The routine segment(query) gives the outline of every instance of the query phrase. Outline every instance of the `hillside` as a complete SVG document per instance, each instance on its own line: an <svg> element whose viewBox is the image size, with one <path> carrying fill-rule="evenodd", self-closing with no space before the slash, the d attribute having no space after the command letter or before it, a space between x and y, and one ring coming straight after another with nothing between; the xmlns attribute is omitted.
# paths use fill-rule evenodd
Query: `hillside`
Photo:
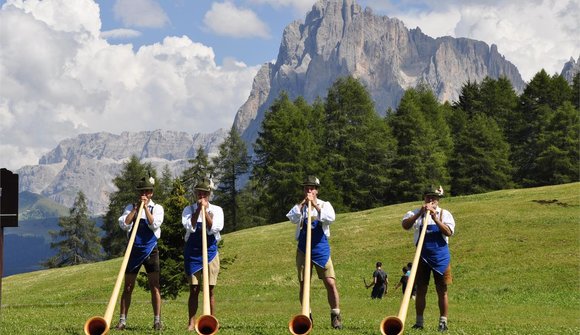
<svg viewBox="0 0 580 335"><path fill-rule="evenodd" d="M442 206L452 212L457 221L456 234L450 241L454 281L450 289L450 334L580 334L580 262L579 235L580 183L562 185L518 190L505 190L484 194L443 199ZM330 328L326 294L319 280L314 278L312 288L313 334L379 334L378 325L385 316L398 314L402 293L391 289L401 275L400 267L413 258L412 233L401 229L400 219L406 211L417 206L418 202L390 206L361 212L340 214L331 229L331 245L336 269L345 329L339 332ZM293 224L283 223L249 229L225 235L221 251L223 267L216 290L216 315L222 326L218 334L288 334L287 325L289 319L300 311L294 261ZM4 278L0 330L1 334L82 334L83 323L90 317L103 314L115 282L121 258L99 263L16 275ZM137 287L131 305L128 334L150 333L152 319L148 293ZM165 327L164 334L186 334L187 294L182 294L177 300L164 302L162 316ZM361 276L370 279L375 261L383 261L391 282L388 296L381 301L370 301L370 290L365 290ZM420 333L409 329L414 319L414 304L411 300L406 323L406 334L435 334L438 315L434 287L430 287L425 315L426 329ZM117 319L117 304L113 322Z"/></svg>

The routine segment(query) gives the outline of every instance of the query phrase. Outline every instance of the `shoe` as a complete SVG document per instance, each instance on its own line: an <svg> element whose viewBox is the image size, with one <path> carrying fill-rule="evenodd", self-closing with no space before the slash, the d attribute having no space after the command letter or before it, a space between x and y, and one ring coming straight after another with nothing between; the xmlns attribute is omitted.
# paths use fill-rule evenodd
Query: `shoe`
<svg viewBox="0 0 580 335"><path fill-rule="evenodd" d="M335 329L342 329L342 323L340 314L335 314L331 313L331 326Z"/></svg>
<svg viewBox="0 0 580 335"><path fill-rule="evenodd" d="M418 324L414 324L412 327L412 329L414 329L423 330L424 328L423 326Z"/></svg>
<svg viewBox="0 0 580 335"><path fill-rule="evenodd" d="M124 323L119 322L115 327L115 329L120 331L125 330L126 326L126 324Z"/></svg>
<svg viewBox="0 0 580 335"><path fill-rule="evenodd" d="M162 328L162 326L160 322L155 322L153 326L153 329L156 331L160 331Z"/></svg>
<svg viewBox="0 0 580 335"><path fill-rule="evenodd" d="M440 322L438 327L438 331L440 332L444 332L448 330L447 322Z"/></svg>

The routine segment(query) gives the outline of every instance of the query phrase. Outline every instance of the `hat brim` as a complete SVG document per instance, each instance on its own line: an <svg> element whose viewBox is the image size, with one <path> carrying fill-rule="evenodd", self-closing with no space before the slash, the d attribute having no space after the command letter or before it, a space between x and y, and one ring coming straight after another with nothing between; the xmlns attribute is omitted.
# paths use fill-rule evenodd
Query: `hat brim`
<svg viewBox="0 0 580 335"><path fill-rule="evenodd" d="M443 198L443 196L439 194L435 193L425 193L424 196L431 196L441 198Z"/></svg>

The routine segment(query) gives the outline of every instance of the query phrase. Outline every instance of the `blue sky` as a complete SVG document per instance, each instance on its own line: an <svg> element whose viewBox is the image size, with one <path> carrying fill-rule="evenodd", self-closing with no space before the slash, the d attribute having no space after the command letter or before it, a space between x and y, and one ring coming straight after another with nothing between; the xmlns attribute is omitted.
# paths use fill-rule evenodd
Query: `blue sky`
<svg viewBox="0 0 580 335"><path fill-rule="evenodd" d="M232 125L236 112L248 97L254 76L263 63L275 61L284 27L294 20L303 20L315 1L311 0L28 0L0 0L0 167L13 169L36 164L41 156L51 150L61 141L83 133L136 131L160 129L200 133L210 133ZM434 38L446 35L471 38L497 45L500 53L517 66L525 82L543 67L551 74L559 72L567 60L580 58L580 0L532 0L528 1L494 0L357 0L358 5L371 7L376 14L399 18L410 28L420 27L424 33Z"/></svg>

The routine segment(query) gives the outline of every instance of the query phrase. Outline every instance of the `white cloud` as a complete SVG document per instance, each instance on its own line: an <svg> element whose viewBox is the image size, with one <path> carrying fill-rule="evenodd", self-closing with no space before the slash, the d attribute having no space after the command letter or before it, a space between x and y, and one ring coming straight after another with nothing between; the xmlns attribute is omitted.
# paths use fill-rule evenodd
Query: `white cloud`
<svg viewBox="0 0 580 335"><path fill-rule="evenodd" d="M211 8L204 16L203 22L210 30L219 35L235 37L254 37L269 38L270 36L267 25L262 21L258 17L254 12L248 9L242 9L237 7L231 2L225 2L223 3L213 3Z"/></svg>
<svg viewBox="0 0 580 335"><path fill-rule="evenodd" d="M159 28L164 26L169 23L169 19L167 15L158 3L153 0L117 0L113 8L115 16L117 19L121 20L124 25L128 27L142 27Z"/></svg>
<svg viewBox="0 0 580 335"><path fill-rule="evenodd" d="M316 2L316 0L250 0L251 3L260 4L266 4L275 8L280 8L289 7L294 8L294 10L302 16L308 11L309 11ZM383 1L385 0L380 0Z"/></svg>
<svg viewBox="0 0 580 335"><path fill-rule="evenodd" d="M127 29L121 28L123 29L115 29L101 32L100 36L105 39L119 39L134 38L138 37L142 35L139 31L131 29Z"/></svg>
<svg viewBox="0 0 580 335"><path fill-rule="evenodd" d="M160 43L142 46L136 52L130 44L109 45L97 31L87 34L87 28L99 20L98 6L77 7L78 1L46 1L43 5L53 4L52 9L44 7L41 12L60 11L71 15L70 21L78 21L64 30L61 25L46 18L39 20L38 7L26 11L14 6L4 6L0 13L0 30L13 33L0 33L0 77L2 82L0 96L0 166L12 169L37 163L40 156L55 147L59 141L84 133L105 131L114 133L160 129L184 131L192 134L200 132L207 133L231 126L237 110L248 97L253 79L258 69L230 59L221 66L216 65L214 51L205 45L193 42L187 37L167 37ZM82 11L86 22L79 20L76 11Z"/></svg>

